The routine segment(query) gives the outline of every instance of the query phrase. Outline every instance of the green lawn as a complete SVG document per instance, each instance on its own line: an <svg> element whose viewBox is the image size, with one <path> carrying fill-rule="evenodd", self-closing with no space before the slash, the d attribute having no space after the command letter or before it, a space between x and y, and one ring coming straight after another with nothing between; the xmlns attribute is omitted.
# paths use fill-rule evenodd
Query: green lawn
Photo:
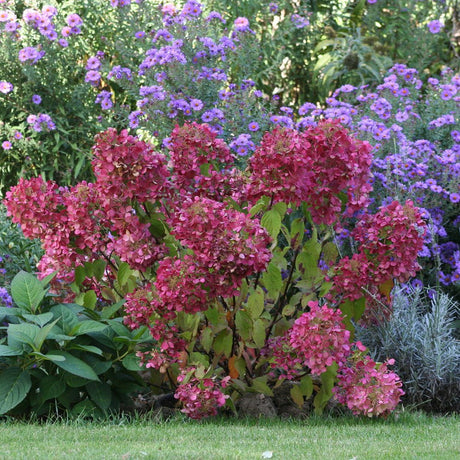
<svg viewBox="0 0 460 460"><path fill-rule="evenodd" d="M460 417L431 417L419 414L404 414L388 421L341 418L313 418L305 421L271 420L238 420L220 419L201 422L179 419L166 422L121 419L102 422L73 422L40 424L34 423L29 424L7 421L0 422L0 459L125 459L257 459L268 458L279 459L405 459L460 459Z"/></svg>

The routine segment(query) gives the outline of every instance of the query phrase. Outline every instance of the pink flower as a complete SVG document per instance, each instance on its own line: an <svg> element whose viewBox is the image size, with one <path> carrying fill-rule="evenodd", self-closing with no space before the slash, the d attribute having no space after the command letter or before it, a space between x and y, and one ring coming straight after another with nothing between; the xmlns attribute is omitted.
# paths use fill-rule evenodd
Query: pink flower
<svg viewBox="0 0 460 460"><path fill-rule="evenodd" d="M388 365L393 364L395 360L389 360L386 362L378 365L368 356L363 356L362 348L359 348L351 358L348 365L344 367L339 371L338 378L338 385L333 390L336 398L340 403L345 405L356 415L364 414L369 417L378 416L387 416L390 412L394 410L404 392L401 388L402 384L400 379L395 373L388 370Z"/></svg>

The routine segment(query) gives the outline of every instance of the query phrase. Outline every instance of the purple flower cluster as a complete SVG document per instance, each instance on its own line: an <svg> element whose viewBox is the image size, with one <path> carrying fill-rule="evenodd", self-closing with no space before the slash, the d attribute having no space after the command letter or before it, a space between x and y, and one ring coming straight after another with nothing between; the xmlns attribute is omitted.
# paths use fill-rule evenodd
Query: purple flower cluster
<svg viewBox="0 0 460 460"><path fill-rule="evenodd" d="M7 290L3 287L0 287L0 306L8 307L9 308L13 307L13 301Z"/></svg>
<svg viewBox="0 0 460 460"><path fill-rule="evenodd" d="M31 126L34 131L39 132L46 130L51 131L57 129L55 124L49 115L42 113L37 115L32 114L27 117L27 123Z"/></svg>
<svg viewBox="0 0 460 460"><path fill-rule="evenodd" d="M390 69L383 83L373 91L364 86L359 88L348 85L339 88L326 100L327 106L321 110L309 102L301 106L298 113L301 117L295 125L300 129L303 125L314 124L321 118L337 118L360 138L368 141L374 146L373 179L375 206L384 205L396 198L414 200L424 211L429 227L424 248L420 256L429 260L438 257L444 244L448 244L450 257L442 257L443 270L438 273L440 281L445 285L458 282L459 274L458 257L459 245L449 240L451 232L458 232L459 217L458 204L460 200L460 148L459 105L460 99L457 95L460 87L459 77L448 70L439 79L430 78L426 89L422 87L417 71L398 63ZM424 132L427 138L420 138L418 132Z"/></svg>

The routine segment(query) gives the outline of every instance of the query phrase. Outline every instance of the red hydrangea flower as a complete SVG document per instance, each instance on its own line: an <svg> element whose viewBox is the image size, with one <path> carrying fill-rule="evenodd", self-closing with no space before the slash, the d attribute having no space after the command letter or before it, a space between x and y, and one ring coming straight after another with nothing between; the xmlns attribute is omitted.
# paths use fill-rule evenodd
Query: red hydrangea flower
<svg viewBox="0 0 460 460"><path fill-rule="evenodd" d="M345 405L356 415L364 414L369 417L387 415L394 410L404 392L401 388L402 384L400 378L393 372L389 371L388 366L394 363L394 359L378 365L368 356L363 356L362 352L364 347L361 346L357 352L352 356L347 366L342 367L338 374L338 385L333 389L336 398L340 403Z"/></svg>
<svg viewBox="0 0 460 460"><path fill-rule="evenodd" d="M226 400L229 396L224 394L221 389L226 387L231 377L228 376L218 381L215 376L208 378L197 378L197 373L195 368L188 368L183 370L181 374L177 377L178 386L174 395L176 399L180 400L183 406L182 412L186 414L193 419L200 419L204 417L213 416L217 415L217 409L225 405Z"/></svg>
<svg viewBox="0 0 460 460"><path fill-rule="evenodd" d="M293 378L306 367L310 368L312 374L319 375L325 372L327 367L335 362L341 367L346 361L350 353L350 333L345 327L340 310L334 310L326 306L319 307L318 302L310 301L308 304L310 311L301 315L283 337L273 342L271 347L274 358L273 368L281 368L286 374L281 377L288 378Z"/></svg>
<svg viewBox="0 0 460 460"><path fill-rule="evenodd" d="M348 216L368 205L368 194L371 189L370 181L371 147L368 143L353 139L346 130L336 121L322 121L315 127L309 127L303 134L289 128L277 128L264 136L261 143L250 160L251 181L248 187L247 194L250 203L254 204L263 195L271 197L274 203L281 201L298 205L302 202L307 202L314 222L318 224L334 224L344 208ZM347 200L345 209L342 201L345 196Z"/></svg>

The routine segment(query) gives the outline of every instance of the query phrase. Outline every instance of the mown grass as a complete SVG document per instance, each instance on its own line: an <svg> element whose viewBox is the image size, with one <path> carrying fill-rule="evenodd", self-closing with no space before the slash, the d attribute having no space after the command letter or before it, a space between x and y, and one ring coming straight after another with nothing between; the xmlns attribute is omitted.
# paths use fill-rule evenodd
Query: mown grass
<svg viewBox="0 0 460 460"><path fill-rule="evenodd" d="M5 421L0 422L1 459L122 459L255 459L268 458L279 459L406 459L460 459L460 445L459 436L460 420L459 416L441 417L404 413L399 416L384 420L354 419L348 417L332 418L313 417L305 421L254 419L216 419L199 422L178 418L166 421L144 418L117 418L98 422L78 421L63 421L48 423Z"/></svg>

